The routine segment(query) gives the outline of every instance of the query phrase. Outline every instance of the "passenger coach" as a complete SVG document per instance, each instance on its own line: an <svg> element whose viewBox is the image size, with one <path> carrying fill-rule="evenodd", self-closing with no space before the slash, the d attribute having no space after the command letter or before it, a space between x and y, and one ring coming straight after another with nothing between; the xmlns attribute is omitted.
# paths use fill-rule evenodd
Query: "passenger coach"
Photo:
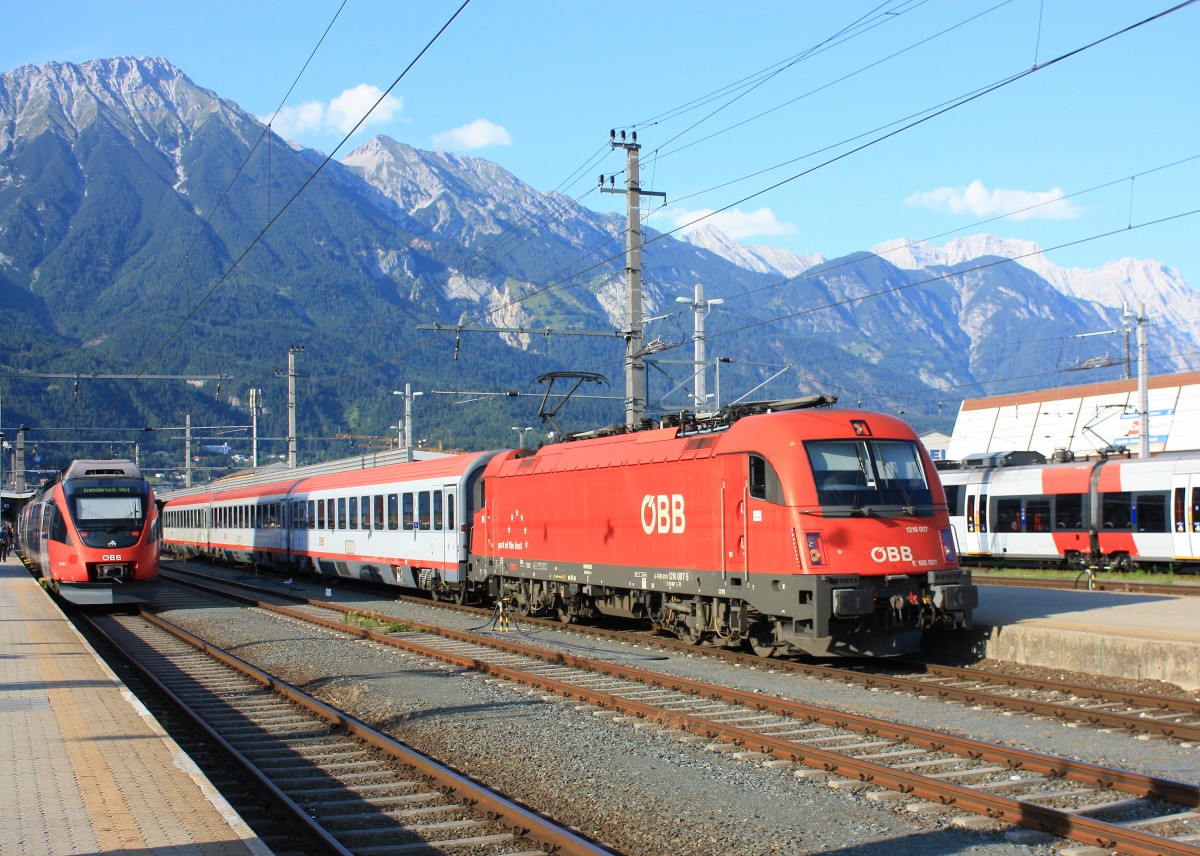
<svg viewBox="0 0 1200 856"><path fill-rule="evenodd" d="M471 492L492 452L488 452L364 468L298 478L292 475L258 484L236 484L172 496L164 509L165 545L168 552L184 557L199 556L234 562L381 582L443 594L455 587L460 597L465 587L467 538L466 525L471 513Z"/></svg>

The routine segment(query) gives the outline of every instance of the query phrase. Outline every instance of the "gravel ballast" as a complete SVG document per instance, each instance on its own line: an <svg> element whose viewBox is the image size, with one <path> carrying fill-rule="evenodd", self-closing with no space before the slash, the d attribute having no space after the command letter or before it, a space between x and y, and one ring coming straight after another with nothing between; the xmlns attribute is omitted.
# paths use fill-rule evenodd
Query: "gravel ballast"
<svg viewBox="0 0 1200 856"><path fill-rule="evenodd" d="M1022 845L995 824L980 831L954 828L956 813L919 814L909 810L909 800L875 794L867 786L796 774L794 768L735 758L733 749L711 750L676 731L613 721L613 715L371 643L346 639L245 608L217 605L164 611L162 615L471 776L626 854L766 854L843 853L886 854L1048 854L1079 845L1059 840ZM637 666L1025 748L1187 781L1197 781L1198 751L1161 740L1144 740L888 692L880 692L761 669L737 668L703 656L668 656L650 648L595 641L565 631L524 631L518 621L512 636L584 656L632 660ZM339 603L421 622L496 632L476 617L334 589ZM308 594L319 598L324 590L313 586Z"/></svg>

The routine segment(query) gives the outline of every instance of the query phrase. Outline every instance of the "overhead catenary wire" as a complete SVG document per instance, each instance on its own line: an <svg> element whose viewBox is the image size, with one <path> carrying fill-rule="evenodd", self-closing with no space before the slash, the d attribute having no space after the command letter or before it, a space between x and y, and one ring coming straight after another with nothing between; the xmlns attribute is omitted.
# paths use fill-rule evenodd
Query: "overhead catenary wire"
<svg viewBox="0 0 1200 856"><path fill-rule="evenodd" d="M229 181L192 239L185 248L180 261L172 272L165 279L170 280L183 268L187 278L187 266L190 255L196 244L209 228L213 219L222 208L226 199L239 178L245 170L265 138L272 133L271 124L293 91L346 5L347 0L343 0L305 62L293 80L286 94L274 113L271 121L266 124ZM270 223L269 203L270 180L267 184L268 198L268 213L267 222ZM190 280L188 286L188 303L190 303ZM150 360L157 358L161 351Z"/></svg>
<svg viewBox="0 0 1200 856"><path fill-rule="evenodd" d="M850 72L813 88L788 100L676 148L663 151L679 135L656 148L655 162L693 147L712 140L722 135L851 79L933 41L1010 4L1014 0L1002 0L997 4L876 60L861 66ZM777 165L756 171L740 179L723 182L717 188L731 185L745 179L766 173L833 147L828 146L807 155L789 160ZM674 197L675 204L709 190ZM870 130L859 136L874 132Z"/></svg>

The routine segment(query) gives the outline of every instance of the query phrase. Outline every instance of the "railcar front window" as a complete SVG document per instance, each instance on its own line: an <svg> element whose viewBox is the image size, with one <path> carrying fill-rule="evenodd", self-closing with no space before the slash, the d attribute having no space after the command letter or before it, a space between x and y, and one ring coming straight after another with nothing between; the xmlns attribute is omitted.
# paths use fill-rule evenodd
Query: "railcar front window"
<svg viewBox="0 0 1200 856"><path fill-rule="evenodd" d="M89 546L103 546L126 547L136 542L144 525L147 511L147 496L143 487L139 483L127 485L115 484L80 486L67 490L68 513L73 520L83 542Z"/></svg>
<svg viewBox="0 0 1200 856"><path fill-rule="evenodd" d="M805 443L817 490L817 500L823 511L855 515L932 515L932 494L917 445L911 441L893 440L826 440Z"/></svg>

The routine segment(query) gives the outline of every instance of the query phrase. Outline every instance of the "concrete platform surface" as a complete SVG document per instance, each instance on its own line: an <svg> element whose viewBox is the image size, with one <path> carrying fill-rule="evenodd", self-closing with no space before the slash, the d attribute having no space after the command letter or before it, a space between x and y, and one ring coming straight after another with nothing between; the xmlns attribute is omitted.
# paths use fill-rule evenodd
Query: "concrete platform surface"
<svg viewBox="0 0 1200 856"><path fill-rule="evenodd" d="M1072 591L980 585L980 605L974 614L974 622L983 632L986 657L1025 664L1141 680L1156 680L1176 684L1187 690L1200 690L1200 597L1126 594L1077 590Z"/></svg>
<svg viewBox="0 0 1200 856"><path fill-rule="evenodd" d="M270 854L269 848L249 829L195 765L97 655L18 560L12 557L0 565L0 770L0 854L168 853L193 854Z"/></svg>

